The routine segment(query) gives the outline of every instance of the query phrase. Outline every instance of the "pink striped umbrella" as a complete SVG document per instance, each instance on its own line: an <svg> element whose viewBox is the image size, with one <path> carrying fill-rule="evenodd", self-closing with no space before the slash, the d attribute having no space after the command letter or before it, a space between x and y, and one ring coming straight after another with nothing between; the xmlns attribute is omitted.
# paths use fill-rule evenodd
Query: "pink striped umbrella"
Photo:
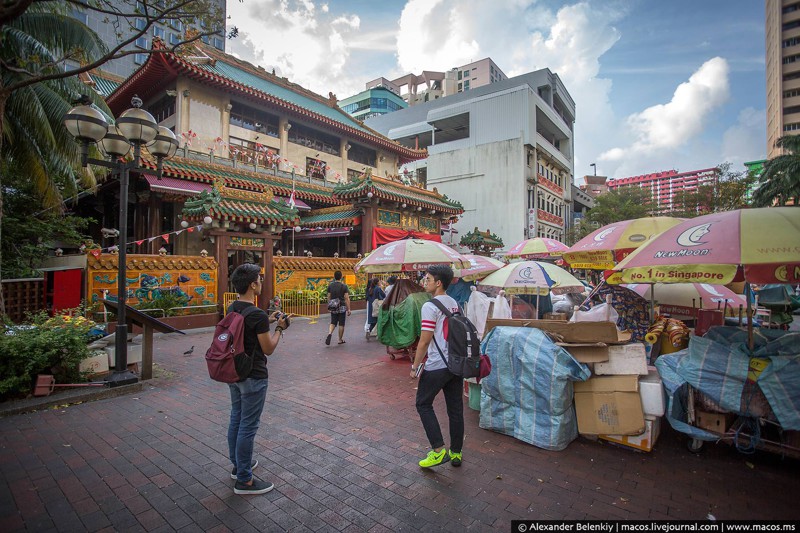
<svg viewBox="0 0 800 533"><path fill-rule="evenodd" d="M560 255L570 248L559 241L554 239L537 237L521 241L510 248L506 255L508 256L519 257L530 259L536 259L547 258Z"/></svg>

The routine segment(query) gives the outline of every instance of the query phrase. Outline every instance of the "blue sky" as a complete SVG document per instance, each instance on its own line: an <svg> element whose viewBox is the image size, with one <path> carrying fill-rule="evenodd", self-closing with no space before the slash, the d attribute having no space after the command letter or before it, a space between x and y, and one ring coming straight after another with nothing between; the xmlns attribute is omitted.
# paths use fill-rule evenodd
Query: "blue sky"
<svg viewBox="0 0 800 533"><path fill-rule="evenodd" d="M744 162L765 157L764 2L755 0L588 0L577 2L549 0L420 0L396 1L228 0L230 23L239 26L241 36L227 45L230 53L265 67L274 68L289 79L323 95L333 92L341 99L363 90L364 83L379 76L392 77L423 70L443 70L489 56L510 76L546 67L560 74L577 105L575 171L577 184L596 162L598 174L622 177L670 169L682 171L711 167L727 161L738 171Z"/></svg>

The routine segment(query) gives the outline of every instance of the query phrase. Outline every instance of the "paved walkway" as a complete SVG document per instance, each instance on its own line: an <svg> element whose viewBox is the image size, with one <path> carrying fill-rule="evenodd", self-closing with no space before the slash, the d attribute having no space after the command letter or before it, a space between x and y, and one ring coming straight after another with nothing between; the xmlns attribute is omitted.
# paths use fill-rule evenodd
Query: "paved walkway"
<svg viewBox="0 0 800 533"><path fill-rule="evenodd" d="M257 474L275 483L275 490L263 496L234 496L227 457L225 431L229 402L226 386L208 380L203 355L210 338L209 332L158 338L154 352L160 375L132 395L0 419L0 531L227 531L354 531L509 530L512 518L705 519L710 512L718 519L799 519L800 463L770 455L743 456L726 445L709 445L700 456L688 453L683 437L666 426L654 452L646 454L580 438L562 452L548 452L502 435L478 428L478 412L466 409L466 438L463 467L456 469L447 464L432 472L422 471L415 464L428 448L413 402L415 383L407 378L408 360L391 361L377 342L363 340L363 311L352 316L344 345L323 346L326 324L296 321L269 363L271 375L264 418L256 440ZM437 399L437 411L444 415L442 398ZM194 355L182 356L193 345Z"/></svg>

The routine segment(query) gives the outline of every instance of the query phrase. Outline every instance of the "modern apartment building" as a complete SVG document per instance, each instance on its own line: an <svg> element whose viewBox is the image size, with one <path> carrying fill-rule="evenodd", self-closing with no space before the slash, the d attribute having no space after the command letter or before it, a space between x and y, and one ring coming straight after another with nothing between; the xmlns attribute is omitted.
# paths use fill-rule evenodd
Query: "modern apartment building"
<svg viewBox="0 0 800 533"><path fill-rule="evenodd" d="M800 133L800 0L765 0L766 18L766 82L767 104L767 158L771 159L781 154L781 150L775 147L775 142L782 136Z"/></svg>
<svg viewBox="0 0 800 533"><path fill-rule="evenodd" d="M488 229L502 239L507 248L528 237L543 236L563 240L572 222L572 182L574 163L574 136L575 104L559 77L547 68L516 77L491 83L443 98L421 103L403 110L366 120L369 127L410 148L428 148L428 159L424 162L417 161L410 165L416 169L416 179L450 197L458 198L465 210L456 226L463 234L475 228Z"/></svg>
<svg viewBox="0 0 800 533"><path fill-rule="evenodd" d="M455 67L446 72L430 71L424 71L420 74L407 74L391 81L405 101L411 106L444 97L456 94L507 79L507 77L490 57L458 67Z"/></svg>
<svg viewBox="0 0 800 533"><path fill-rule="evenodd" d="M353 96L344 99L339 102L339 107L354 118L362 121L375 116L393 112L408 107L408 104L399 96L399 92L393 89L390 81L380 78L367 84L367 89Z"/></svg>
<svg viewBox="0 0 800 533"><path fill-rule="evenodd" d="M81 9L73 3L71 12L73 17L81 21L98 34L109 49L118 45L120 41L131 37L137 29L142 29L146 26L144 18L117 17L90 9ZM137 39L130 48L134 50L150 50L153 38L160 38L168 47L181 42L184 38L187 28L179 19L154 24L147 34ZM147 53L136 53L108 62L101 67L102 72L123 79L128 77L146 61ZM124 14L143 13L144 4L164 6L164 1L147 0L146 2L130 0L109 0L105 2ZM225 52L226 40L223 34L201 38L203 42ZM226 17L226 0L214 0L221 10L223 23ZM67 70L79 66L77 62L67 62Z"/></svg>
<svg viewBox="0 0 800 533"><path fill-rule="evenodd" d="M691 191L702 185L715 185L718 180L718 169L714 168L698 170L679 173L674 170L660 172L630 177L613 179L608 181L608 189L612 191L625 187L638 187L650 190L652 195L652 214L667 214L671 212L678 194L683 191Z"/></svg>

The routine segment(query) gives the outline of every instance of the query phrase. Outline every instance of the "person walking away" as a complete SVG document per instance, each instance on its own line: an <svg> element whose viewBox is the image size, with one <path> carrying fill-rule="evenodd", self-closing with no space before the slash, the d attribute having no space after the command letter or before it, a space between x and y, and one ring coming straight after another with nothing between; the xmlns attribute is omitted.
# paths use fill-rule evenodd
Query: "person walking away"
<svg viewBox="0 0 800 533"><path fill-rule="evenodd" d="M387 278L387 281L388 285L384 290L386 298L390 293L394 286L397 280L397 276L396 275L392 275Z"/></svg>
<svg viewBox="0 0 800 533"><path fill-rule="evenodd" d="M416 377L418 369L427 355L423 370L420 376L416 396L416 407L432 450L418 463L421 468L431 468L449 461L455 467L461 466L464 434L463 401L463 379L451 373L447 367L447 319L440 309L432 302L426 302L421 309L421 334L414 360L411 366L411 378ZM445 292L453 277L453 269L446 265L433 265L428 268L423 279L424 288L432 297L437 299L454 314L459 311L457 302ZM450 451L445 448L441 429L433 407L434 399L441 390L444 395L449 422L450 440Z"/></svg>
<svg viewBox="0 0 800 533"><path fill-rule="evenodd" d="M263 494L273 489L273 484L254 477L252 470L258 465L258 461L252 459L255 435L258 429L265 402L268 380L267 357L273 354L288 323L285 318L278 319L280 312L275 312L271 317L263 310L256 308L245 316L243 344L245 351L253 356L253 367L247 378L235 383L229 384L231 399L230 421L227 435L230 459L233 466L231 477L236 480L233 493L240 495L255 494ZM262 293L263 279L258 265L247 263L236 268L231 277L232 285L239 295L239 299L230 305L227 311L240 313L254 307L255 297ZM271 320L277 322L274 333L270 334L269 324Z"/></svg>
<svg viewBox="0 0 800 533"><path fill-rule="evenodd" d="M351 315L351 306L348 286L342 282L342 272L338 270L334 272L334 281L329 284L328 289L328 299L331 316L331 323L329 327L329 332L325 341L325 345L330 345L331 339L334 330L338 325L338 344L345 343L343 336L347 316ZM338 307L331 308L331 304L335 299L338 303Z"/></svg>
<svg viewBox="0 0 800 533"><path fill-rule="evenodd" d="M378 278L372 278L369 282L367 293L367 302L368 306L367 313L367 318L369 326L365 334L366 341L369 341L370 335L373 330L376 326L379 318L373 314L373 306L381 304L375 302L385 300L386 294L380 286L380 282Z"/></svg>

